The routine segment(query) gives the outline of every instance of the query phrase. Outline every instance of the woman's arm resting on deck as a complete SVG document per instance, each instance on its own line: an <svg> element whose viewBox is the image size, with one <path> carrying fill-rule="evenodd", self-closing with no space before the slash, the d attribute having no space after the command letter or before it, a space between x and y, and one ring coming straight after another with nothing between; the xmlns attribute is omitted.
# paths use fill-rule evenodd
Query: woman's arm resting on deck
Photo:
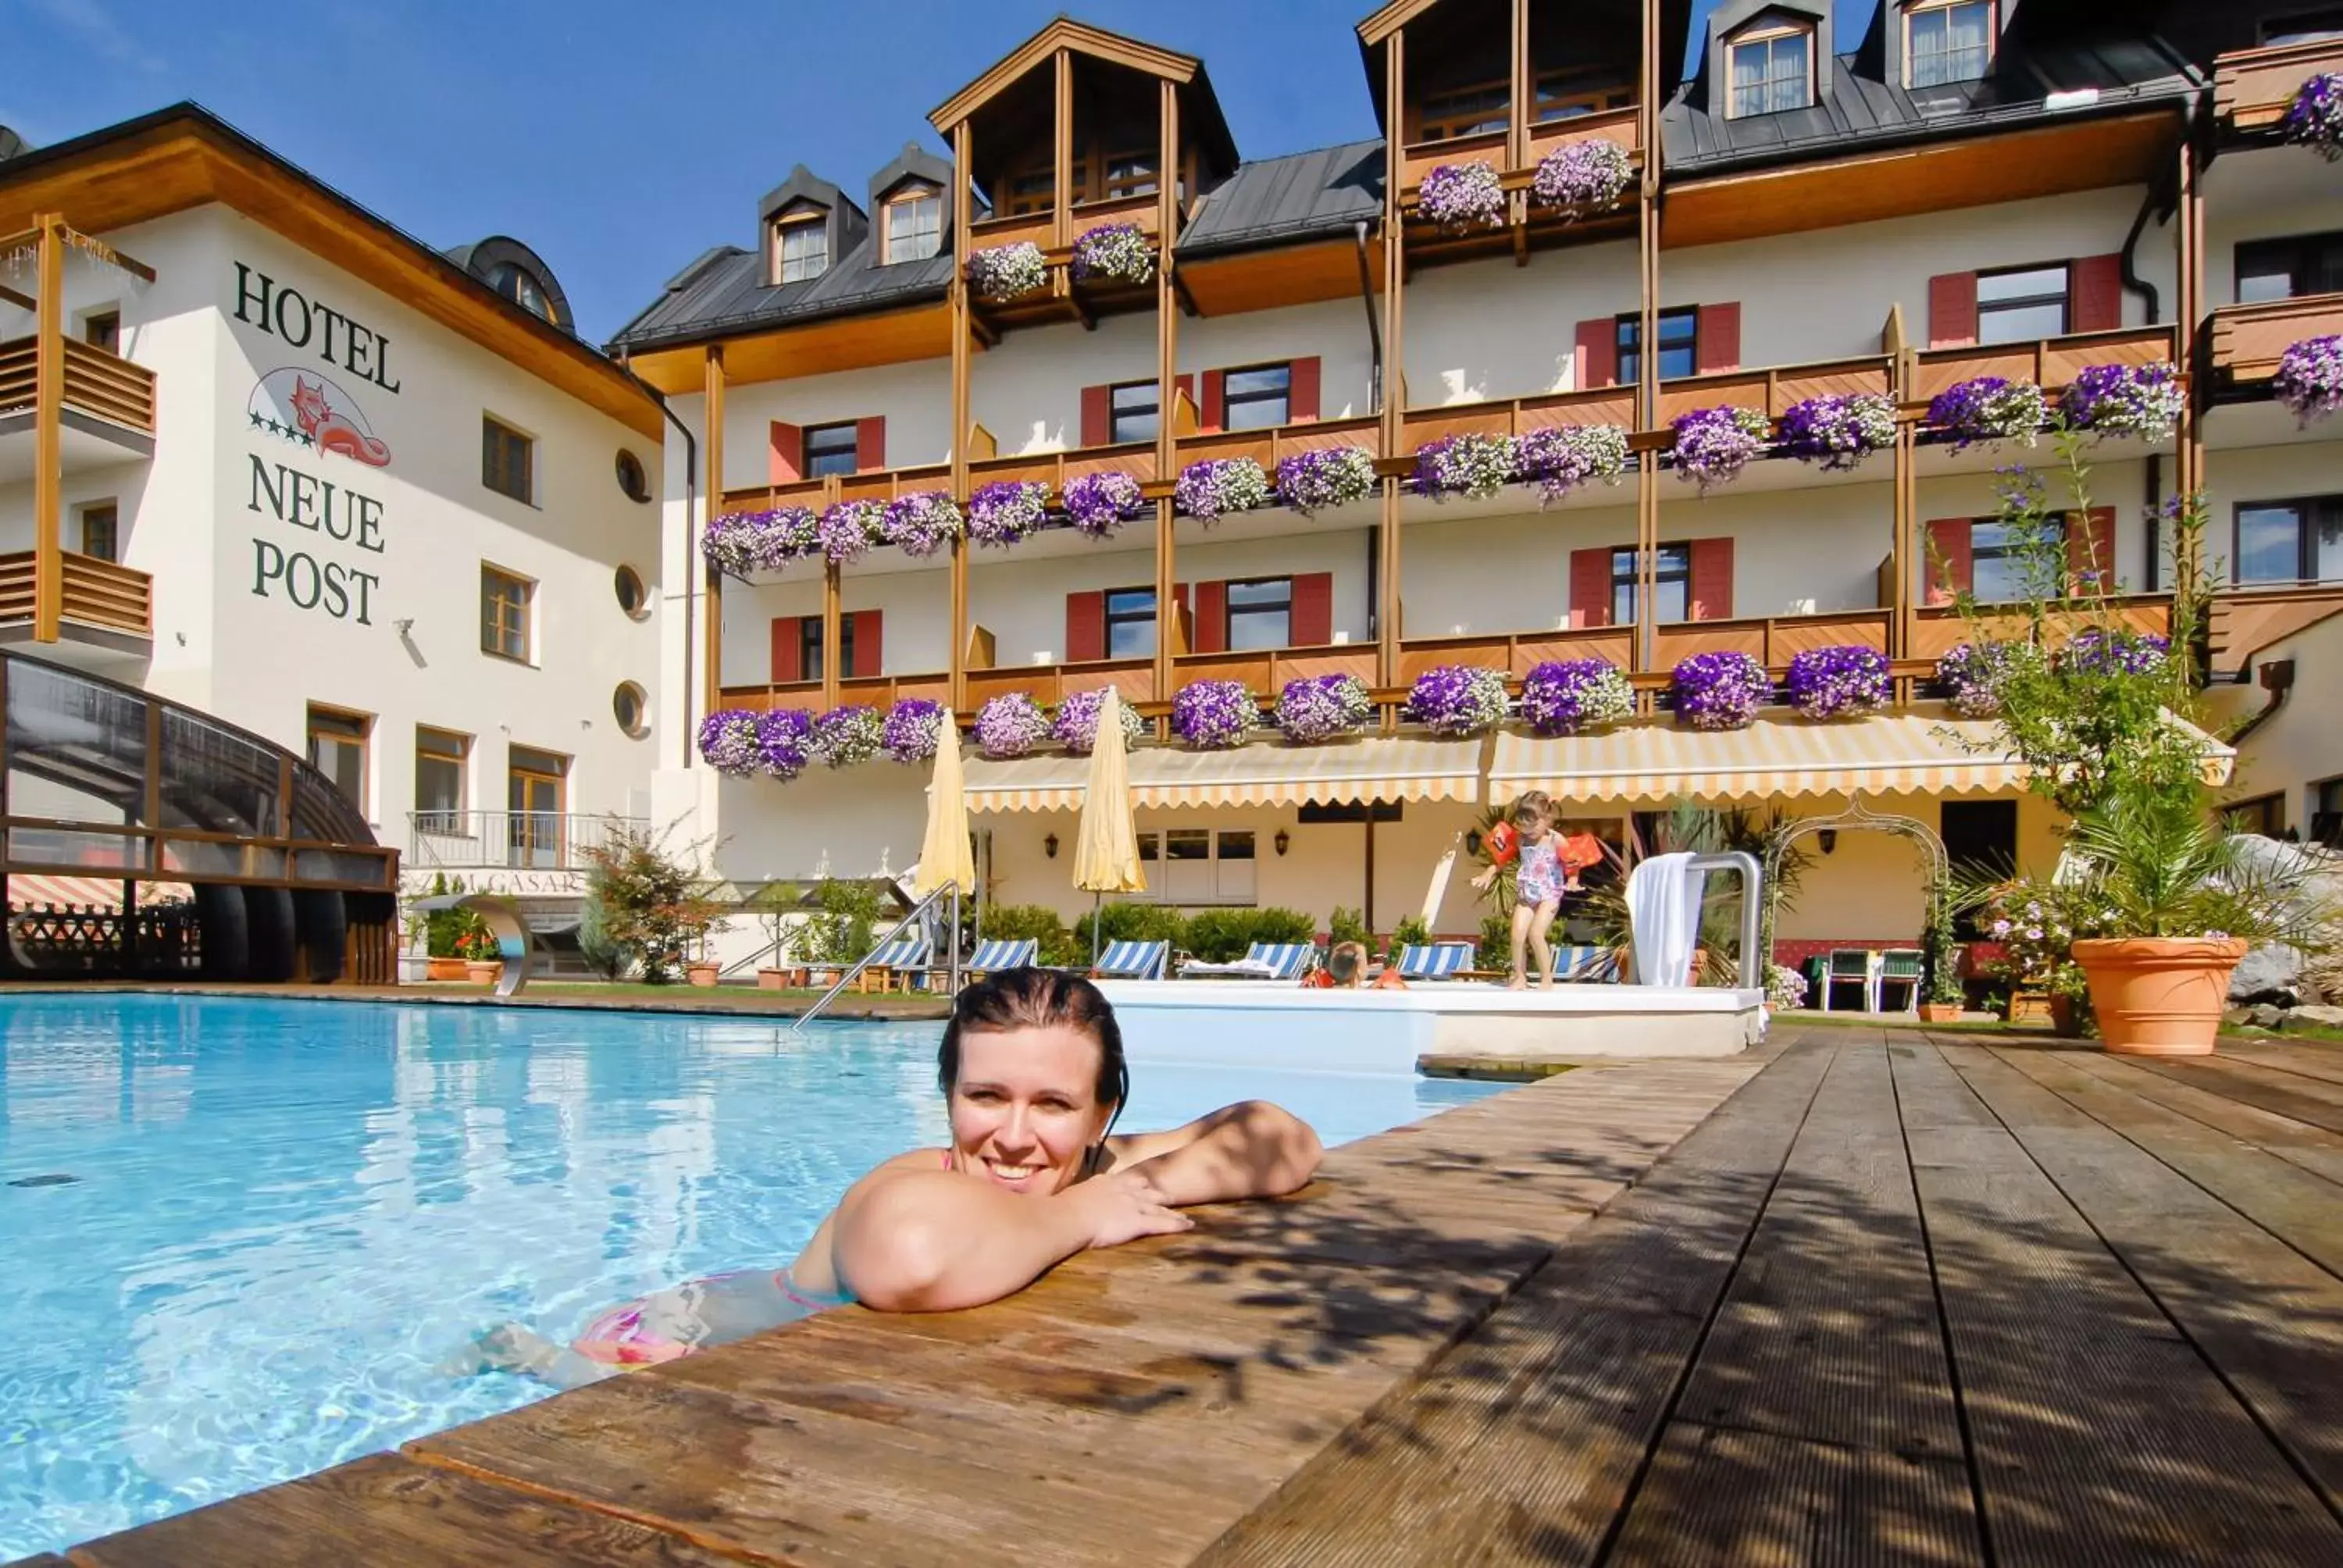
<svg viewBox="0 0 2343 1568"><path fill-rule="evenodd" d="M957 1173L920 1171L859 1184L840 1205L832 1250L838 1274L860 1302L878 1311L949 1311L995 1301L1021 1289L1064 1258L1087 1248L1113 1246L1140 1236L1189 1229L1192 1222L1168 1208L1146 1180L1123 1172L1081 1182L1058 1194L1040 1198L1005 1191Z"/></svg>
<svg viewBox="0 0 2343 1568"><path fill-rule="evenodd" d="M1266 1101L1250 1101L1225 1107L1176 1131L1111 1139L1118 1172L1142 1176L1168 1205L1180 1206L1286 1194L1308 1183L1317 1168L1323 1150L1312 1128L1282 1108Z"/></svg>

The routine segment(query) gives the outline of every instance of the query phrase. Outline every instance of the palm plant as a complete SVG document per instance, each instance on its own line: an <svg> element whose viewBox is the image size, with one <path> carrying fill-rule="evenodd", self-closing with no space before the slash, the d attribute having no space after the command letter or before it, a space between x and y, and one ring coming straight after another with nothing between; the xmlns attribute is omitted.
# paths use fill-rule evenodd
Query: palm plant
<svg viewBox="0 0 2343 1568"><path fill-rule="evenodd" d="M2099 929L2117 937L2191 938L2219 936L2255 941L2278 941L2307 950L2319 943L2316 920L2306 918L2293 879L2247 862L2241 853L2242 840L2186 797L2153 790L2125 790L2081 818L2073 831L2066 885L2096 909Z"/></svg>

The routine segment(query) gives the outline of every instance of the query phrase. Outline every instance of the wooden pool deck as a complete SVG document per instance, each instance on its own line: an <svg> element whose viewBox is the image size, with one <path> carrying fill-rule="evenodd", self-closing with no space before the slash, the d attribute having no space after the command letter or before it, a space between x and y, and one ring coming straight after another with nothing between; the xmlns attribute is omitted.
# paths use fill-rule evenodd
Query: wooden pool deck
<svg viewBox="0 0 2343 1568"><path fill-rule="evenodd" d="M1292 1201L1203 1211L1194 1232L1078 1258L1010 1302L933 1318L841 1312L728 1349L558 1397L311 1477L33 1562L108 1568L189 1563L1136 1564L2343 1564L2343 1046L2237 1042L2212 1061L2153 1063L1908 1030L1795 1027L1748 1058L1616 1063L1566 1073L1330 1153L1323 1181Z"/></svg>

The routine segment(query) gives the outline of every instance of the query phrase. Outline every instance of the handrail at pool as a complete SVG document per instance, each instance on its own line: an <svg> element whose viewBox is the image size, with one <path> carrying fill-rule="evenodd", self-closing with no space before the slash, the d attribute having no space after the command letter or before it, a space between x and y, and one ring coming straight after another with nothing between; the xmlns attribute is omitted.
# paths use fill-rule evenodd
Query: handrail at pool
<svg viewBox="0 0 2343 1568"><path fill-rule="evenodd" d="M951 900L948 943L949 994L957 995L960 975L959 930L960 910L959 884L955 880L930 892L873 944L870 951L840 976L826 992L792 1022L792 1033L818 1016L844 989L870 968L874 959L910 925L949 893Z"/></svg>
<svg viewBox="0 0 2343 1568"><path fill-rule="evenodd" d="M1694 855L1684 866L1687 873L1723 869L1737 871L1742 879L1741 941L1741 990L1763 990L1765 958L1758 953L1761 905L1760 896L1761 869L1755 858L1744 850Z"/></svg>

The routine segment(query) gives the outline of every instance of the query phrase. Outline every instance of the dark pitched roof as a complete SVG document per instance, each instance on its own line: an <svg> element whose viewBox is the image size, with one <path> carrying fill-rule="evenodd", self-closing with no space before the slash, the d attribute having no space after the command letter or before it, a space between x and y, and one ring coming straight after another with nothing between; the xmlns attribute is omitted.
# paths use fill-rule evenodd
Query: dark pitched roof
<svg viewBox="0 0 2343 1568"><path fill-rule="evenodd" d="M1384 145L1381 140L1370 140L1244 164L1229 179L1204 196L1177 246L1182 256L1204 255L1344 231L1361 220L1379 220L1383 202Z"/></svg>
<svg viewBox="0 0 2343 1568"><path fill-rule="evenodd" d="M906 142L897 157L871 178L868 188L873 211L891 189L907 178L917 179L934 186L940 191L949 191L953 180L953 166L950 161L934 155L913 142Z"/></svg>
<svg viewBox="0 0 2343 1568"><path fill-rule="evenodd" d="M566 332L575 333L574 317L563 289L544 259L529 246L507 236L490 236L472 244L456 246L441 252L447 258L493 288L498 286L494 275L500 263L514 262L533 277L551 307L553 324Z"/></svg>

